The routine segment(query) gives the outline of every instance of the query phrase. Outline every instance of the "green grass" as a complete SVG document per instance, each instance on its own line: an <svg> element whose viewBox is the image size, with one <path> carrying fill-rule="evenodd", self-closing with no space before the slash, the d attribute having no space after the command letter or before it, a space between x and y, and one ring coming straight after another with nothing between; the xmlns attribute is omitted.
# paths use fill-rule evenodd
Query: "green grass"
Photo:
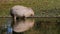
<svg viewBox="0 0 60 34"><path fill-rule="evenodd" d="M43 12L48 12L46 11L40 11L43 10L49 10L56 9L54 8L60 9L60 0L23 0L17 1L19 0L14 1L10 1L10 0L6 2L5 1L1 1L0 4L0 16L9 16L9 12L11 7L15 5L23 5L29 7L30 7L35 11L35 15L42 15L40 14L45 15L41 13ZM45 14L46 14L47 13L45 13Z"/></svg>

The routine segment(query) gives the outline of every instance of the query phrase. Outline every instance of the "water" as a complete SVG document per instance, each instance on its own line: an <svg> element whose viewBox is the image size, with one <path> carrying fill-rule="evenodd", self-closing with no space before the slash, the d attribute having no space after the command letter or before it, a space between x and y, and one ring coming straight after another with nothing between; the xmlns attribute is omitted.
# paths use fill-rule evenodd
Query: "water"
<svg viewBox="0 0 60 34"><path fill-rule="evenodd" d="M17 24L15 24L15 26L16 27L14 31L19 32L20 31L20 32L23 32L23 34L60 34L60 18L26 18L25 20L22 20L21 19L17 21ZM12 23L12 19L11 18L0 18L0 34L6 34L8 31L7 30L8 27L11 27L11 25L10 25ZM17 28L19 29L17 30ZM13 33L12 32L10 34ZM20 27L18 28L18 27ZM18 31L18 30L20 30ZM20 28L20 29L19 28Z"/></svg>

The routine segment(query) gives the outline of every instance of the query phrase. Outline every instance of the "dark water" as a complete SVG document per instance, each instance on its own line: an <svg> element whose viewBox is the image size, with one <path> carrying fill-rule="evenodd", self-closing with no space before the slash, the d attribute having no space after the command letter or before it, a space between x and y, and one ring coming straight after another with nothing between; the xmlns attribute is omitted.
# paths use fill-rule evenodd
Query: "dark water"
<svg viewBox="0 0 60 34"><path fill-rule="evenodd" d="M17 24L18 26L15 27L20 27L21 29L19 30L19 29L18 30L15 29L16 32L18 32L18 30L24 34L60 34L60 18L27 18L25 20L21 20L21 19L19 21L17 21ZM0 18L0 34L6 34L7 33L7 28L8 28L8 26L10 26L11 23L12 23L12 19L11 18ZM26 25L25 25L26 24ZM27 25L28 24L28 25ZM19 25L20 25L20 26ZM22 27L21 27L22 26ZM20 30L21 30L21 31Z"/></svg>

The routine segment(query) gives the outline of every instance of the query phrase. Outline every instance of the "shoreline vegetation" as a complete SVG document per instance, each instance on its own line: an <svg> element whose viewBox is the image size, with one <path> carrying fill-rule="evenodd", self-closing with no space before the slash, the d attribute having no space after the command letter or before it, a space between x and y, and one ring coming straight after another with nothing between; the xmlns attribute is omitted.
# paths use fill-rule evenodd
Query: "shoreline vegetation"
<svg viewBox="0 0 60 34"><path fill-rule="evenodd" d="M35 16L36 15L44 17L43 16L47 17L45 16L50 16L55 17L56 16L60 17L60 3L59 5L60 1L59 3L60 0L0 0L0 16L9 16L10 15L9 11L10 13L10 8L15 5L22 5L27 7L31 7L35 12Z"/></svg>

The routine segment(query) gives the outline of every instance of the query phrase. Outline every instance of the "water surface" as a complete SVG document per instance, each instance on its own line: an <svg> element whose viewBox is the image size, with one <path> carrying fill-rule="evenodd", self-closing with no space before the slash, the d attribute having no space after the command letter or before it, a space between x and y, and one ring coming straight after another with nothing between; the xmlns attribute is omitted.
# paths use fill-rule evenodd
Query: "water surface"
<svg viewBox="0 0 60 34"><path fill-rule="evenodd" d="M19 22L21 26L21 23L25 24L24 23L30 24L31 23L32 24L32 27L24 31L23 31L24 34L60 34L60 18L28 18L24 20L21 20ZM11 18L0 18L0 32L1 34L5 34L7 32L7 26L9 25L10 26L11 23L12 23L12 19ZM25 25L26 26L26 25ZM27 27L26 28L27 28Z"/></svg>

